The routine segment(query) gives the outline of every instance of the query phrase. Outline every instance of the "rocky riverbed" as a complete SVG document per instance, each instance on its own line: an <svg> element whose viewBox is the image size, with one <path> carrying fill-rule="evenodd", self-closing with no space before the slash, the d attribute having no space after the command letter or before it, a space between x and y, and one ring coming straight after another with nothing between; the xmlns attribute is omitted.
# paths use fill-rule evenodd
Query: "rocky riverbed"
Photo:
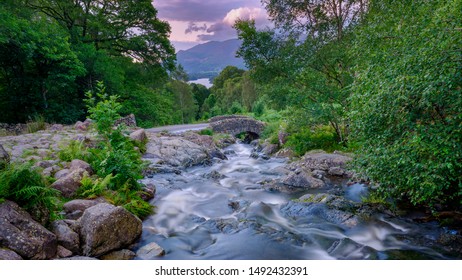
<svg viewBox="0 0 462 280"><path fill-rule="evenodd" d="M285 156L287 152L279 152L270 145L254 143L250 145L236 144L232 137L212 137L189 132L178 135L146 132L132 128L130 136L135 140L148 139L144 159L149 162L143 181L152 195L145 198L157 207L157 213L142 221L121 207L117 207L102 198L90 200L71 200L83 174L93 172L87 164L76 160L67 162L59 161L58 152L72 140L92 142L95 136L84 122L71 127L56 125L34 134L0 137L0 144L9 160L21 162L30 161L47 176L53 176L56 180L53 187L61 191L70 200L64 204L63 220L55 221L47 228L13 202L5 201L0 204L0 259L158 259L272 259L323 259L442 258L460 258L462 254L460 233L456 229L443 227L434 222L418 223L410 217L399 217L387 209L362 202L361 197L367 195L368 187L351 179L353 174L348 170L349 154L313 152L292 163Z"/></svg>

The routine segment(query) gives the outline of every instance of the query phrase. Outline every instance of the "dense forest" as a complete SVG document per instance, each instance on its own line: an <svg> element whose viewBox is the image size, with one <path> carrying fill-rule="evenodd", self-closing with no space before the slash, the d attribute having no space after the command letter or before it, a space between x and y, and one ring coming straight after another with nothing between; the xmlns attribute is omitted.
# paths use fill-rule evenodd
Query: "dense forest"
<svg viewBox="0 0 462 280"><path fill-rule="evenodd" d="M1 122L13 123L24 122L40 117L51 123L72 123L86 117L85 93L94 90L99 81L103 81L109 94L119 96L123 114L134 113L140 126L147 127L168 124L192 122L223 114L248 114L269 123L263 137L276 144L290 148L299 156L312 149L352 151L356 154L356 168L362 176L380 186L377 196L382 198L391 197L419 205L460 207L462 200L462 0L435 1L385 0L262 1L275 27L258 30L253 21L237 21L235 26L239 39L243 42L237 54L245 60L248 71L228 66L214 79L212 88L187 83L188 78L181 66L175 63L175 51L168 39L170 26L157 18L157 11L150 0L131 1L85 0L5 0L0 3L0 98ZM287 136L283 144L278 137L281 133Z"/></svg>

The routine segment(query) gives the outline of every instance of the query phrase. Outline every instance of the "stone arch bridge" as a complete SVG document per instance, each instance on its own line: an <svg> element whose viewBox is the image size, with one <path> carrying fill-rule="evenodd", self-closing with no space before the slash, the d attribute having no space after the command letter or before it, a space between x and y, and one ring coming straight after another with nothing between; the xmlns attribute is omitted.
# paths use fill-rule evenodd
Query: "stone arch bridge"
<svg viewBox="0 0 462 280"><path fill-rule="evenodd" d="M253 140L259 138L264 129L266 125L265 123L246 116L234 115L228 116L220 116L214 117L209 120L210 126L214 132L230 134L235 136L246 132L246 138L249 140Z"/></svg>

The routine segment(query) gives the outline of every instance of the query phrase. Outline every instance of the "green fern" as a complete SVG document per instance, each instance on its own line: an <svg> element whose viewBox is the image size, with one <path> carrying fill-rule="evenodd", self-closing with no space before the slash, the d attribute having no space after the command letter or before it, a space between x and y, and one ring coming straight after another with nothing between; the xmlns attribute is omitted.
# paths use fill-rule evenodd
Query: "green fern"
<svg viewBox="0 0 462 280"><path fill-rule="evenodd" d="M95 198L101 196L104 192L108 190L112 180L116 177L111 174L108 174L104 179L98 178L94 181L91 177L84 176L81 181L81 186L77 191L77 196L84 198L91 198L89 199Z"/></svg>

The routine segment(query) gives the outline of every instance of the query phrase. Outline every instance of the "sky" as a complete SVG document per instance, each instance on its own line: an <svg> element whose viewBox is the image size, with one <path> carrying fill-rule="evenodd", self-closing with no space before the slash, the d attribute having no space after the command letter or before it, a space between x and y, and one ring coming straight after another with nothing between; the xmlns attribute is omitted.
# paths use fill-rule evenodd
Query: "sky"
<svg viewBox="0 0 462 280"><path fill-rule="evenodd" d="M154 7L158 10L158 17L162 20L169 21L172 31L170 39L177 51L187 49L199 44L211 41L222 41L238 37L232 26L237 19L255 19L257 28L263 27L269 24L267 13L259 0L153 0Z"/></svg>

